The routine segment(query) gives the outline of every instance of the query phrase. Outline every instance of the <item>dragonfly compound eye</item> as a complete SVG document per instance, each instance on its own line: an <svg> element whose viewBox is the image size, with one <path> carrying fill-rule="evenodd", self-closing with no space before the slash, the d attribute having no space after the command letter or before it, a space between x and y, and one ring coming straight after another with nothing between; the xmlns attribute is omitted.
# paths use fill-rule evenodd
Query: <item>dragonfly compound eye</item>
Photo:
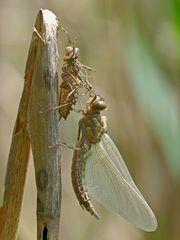
<svg viewBox="0 0 180 240"><path fill-rule="evenodd" d="M96 111L96 110L101 111L106 109L107 107L104 101L94 101L91 107L92 109Z"/></svg>
<svg viewBox="0 0 180 240"><path fill-rule="evenodd" d="M80 52L79 48L73 47L73 59L77 59L79 57L80 53Z"/></svg>
<svg viewBox="0 0 180 240"><path fill-rule="evenodd" d="M72 58L73 58L74 52L74 48L72 46L68 46L67 48L66 46L65 53L63 60L66 61Z"/></svg>

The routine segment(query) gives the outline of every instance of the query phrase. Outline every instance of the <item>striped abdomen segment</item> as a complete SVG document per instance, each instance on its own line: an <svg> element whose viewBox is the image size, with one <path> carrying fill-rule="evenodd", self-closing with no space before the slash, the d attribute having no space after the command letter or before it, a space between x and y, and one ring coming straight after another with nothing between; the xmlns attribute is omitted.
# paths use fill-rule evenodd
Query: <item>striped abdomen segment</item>
<svg viewBox="0 0 180 240"><path fill-rule="evenodd" d="M91 202L91 198L90 198L89 194L85 185L85 166L86 162L84 158L84 153L80 152L82 151L75 150L74 153L72 163L71 173L72 181L73 188L80 205L93 215L94 217L98 219L100 218L93 206Z"/></svg>

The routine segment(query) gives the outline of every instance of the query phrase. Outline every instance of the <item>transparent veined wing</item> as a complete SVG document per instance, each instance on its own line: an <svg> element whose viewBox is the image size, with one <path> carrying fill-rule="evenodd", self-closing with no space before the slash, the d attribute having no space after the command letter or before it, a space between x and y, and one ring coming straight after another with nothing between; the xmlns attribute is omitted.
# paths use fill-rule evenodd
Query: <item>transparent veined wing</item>
<svg viewBox="0 0 180 240"><path fill-rule="evenodd" d="M102 204L108 209L112 211L117 213L127 220L135 225L140 228L147 231L154 231L157 227L157 221L155 216L135 184L118 150L113 142L107 134L103 134L101 141L98 143L93 145L89 153L86 161L85 172L85 180L88 191L91 197Z"/></svg>

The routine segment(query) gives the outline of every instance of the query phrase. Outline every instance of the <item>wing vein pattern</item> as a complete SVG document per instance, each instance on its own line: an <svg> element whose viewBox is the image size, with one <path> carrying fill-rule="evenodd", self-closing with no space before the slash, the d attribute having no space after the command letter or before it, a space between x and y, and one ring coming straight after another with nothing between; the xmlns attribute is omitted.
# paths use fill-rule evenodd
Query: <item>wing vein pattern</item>
<svg viewBox="0 0 180 240"><path fill-rule="evenodd" d="M134 182L118 150L113 142L107 134L103 134L101 141L96 144L92 144L90 152L90 157L86 160L85 171L85 183L89 192L90 196L110 210L117 213L130 222L134 224L138 227L147 231L154 231L157 227L157 221L151 209L145 200L137 187Z"/></svg>

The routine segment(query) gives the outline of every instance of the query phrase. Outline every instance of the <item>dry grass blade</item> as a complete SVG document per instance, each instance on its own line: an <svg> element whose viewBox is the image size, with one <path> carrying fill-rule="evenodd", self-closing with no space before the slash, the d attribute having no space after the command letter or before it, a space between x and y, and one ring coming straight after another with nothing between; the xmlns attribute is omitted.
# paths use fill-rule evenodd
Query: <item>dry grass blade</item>
<svg viewBox="0 0 180 240"><path fill-rule="evenodd" d="M12 137L12 140L9 155L7 168L6 172L5 187L3 206L3 208L7 208L4 212L4 217L2 229L2 238L0 239L12 240L16 239L18 225L20 216L23 194L25 181L29 155L30 144L28 135L26 127L27 119L27 111L29 99L30 90L35 58L35 54L34 49L36 49L37 41L33 38L30 48L27 63L28 63L25 72L25 76L24 87L20 103L17 117Z"/></svg>

